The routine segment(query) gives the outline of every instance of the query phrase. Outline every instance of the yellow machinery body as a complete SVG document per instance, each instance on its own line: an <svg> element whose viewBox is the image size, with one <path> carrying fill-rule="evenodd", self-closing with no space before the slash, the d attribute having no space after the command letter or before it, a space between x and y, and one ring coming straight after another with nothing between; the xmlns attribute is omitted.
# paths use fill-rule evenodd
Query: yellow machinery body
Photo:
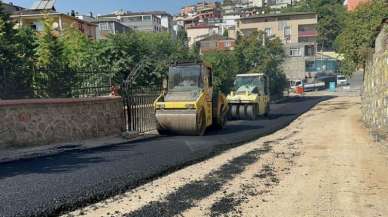
<svg viewBox="0 0 388 217"><path fill-rule="evenodd" d="M212 82L212 72L210 67L200 64L187 63L185 64L178 64L170 67L168 86L156 100L154 104L157 124L157 129L160 134L198 135L199 136L204 135L206 129L213 126L221 129L225 125L227 118L228 106L226 98L222 93L214 93Z"/></svg>
<svg viewBox="0 0 388 217"><path fill-rule="evenodd" d="M263 74L240 74L236 76L235 85L235 90L230 93L227 98L229 106L229 119L236 120L255 120L259 116L268 115L270 108L270 103L269 82L268 78Z"/></svg>

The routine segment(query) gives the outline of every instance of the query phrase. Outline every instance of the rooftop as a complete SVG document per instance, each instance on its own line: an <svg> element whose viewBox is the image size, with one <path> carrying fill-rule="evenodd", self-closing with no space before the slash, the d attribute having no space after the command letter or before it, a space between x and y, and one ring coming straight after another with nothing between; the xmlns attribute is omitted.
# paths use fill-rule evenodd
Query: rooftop
<svg viewBox="0 0 388 217"><path fill-rule="evenodd" d="M140 12L122 11L115 11L117 12L113 12L113 13L100 16L101 17L109 17L124 16L128 16L145 15L166 15L171 16L170 14L165 11L152 11Z"/></svg>
<svg viewBox="0 0 388 217"><path fill-rule="evenodd" d="M244 20L251 19L259 18L274 17L292 16L303 15L316 15L316 13L314 12L291 12L289 13L285 13L273 14L269 14L257 15L246 17L241 17L240 20Z"/></svg>
<svg viewBox="0 0 388 217"><path fill-rule="evenodd" d="M77 21L81 23L87 23L85 24L96 25L92 23L84 20L79 19L76 17L72 16L59 12L57 12L53 10L49 10L33 9L26 9L28 10L17 11L12 13L11 17L28 17L41 16L52 15L56 15L65 16Z"/></svg>

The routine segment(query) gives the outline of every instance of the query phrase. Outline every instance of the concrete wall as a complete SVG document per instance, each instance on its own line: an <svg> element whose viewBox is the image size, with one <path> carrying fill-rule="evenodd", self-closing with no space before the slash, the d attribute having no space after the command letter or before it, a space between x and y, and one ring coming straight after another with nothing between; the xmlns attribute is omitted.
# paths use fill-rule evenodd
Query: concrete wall
<svg viewBox="0 0 388 217"><path fill-rule="evenodd" d="M124 123L121 98L117 97L77 99L48 99L26 100L0 100L0 149L10 147L16 148L26 146L34 146L65 142L69 142L86 139L114 135L119 135L123 130Z"/></svg>
<svg viewBox="0 0 388 217"><path fill-rule="evenodd" d="M362 97L362 101L363 119L367 126L371 128L374 133L382 138L388 139L388 39L388 32L384 32L384 29L383 29L376 41L376 49L374 55L370 59L367 65L365 74L364 87Z"/></svg>

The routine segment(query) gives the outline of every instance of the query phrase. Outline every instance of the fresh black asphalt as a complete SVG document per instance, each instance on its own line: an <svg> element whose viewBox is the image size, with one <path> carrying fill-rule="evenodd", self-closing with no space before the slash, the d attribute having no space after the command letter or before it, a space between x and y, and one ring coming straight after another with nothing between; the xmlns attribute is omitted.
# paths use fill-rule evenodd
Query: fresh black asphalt
<svg viewBox="0 0 388 217"><path fill-rule="evenodd" d="M36 158L0 164L0 217L17 216L54 216L90 203L99 201L113 195L123 192L178 169L210 157L227 149L258 138L273 132L286 126L299 116L321 101L329 99L325 97L305 97L303 98L293 98L281 103L271 105L271 113L269 118L255 121L239 121L229 122L227 127L220 131L210 131L203 137L185 137L181 136L159 137L126 144L79 151L74 150L56 155Z"/></svg>

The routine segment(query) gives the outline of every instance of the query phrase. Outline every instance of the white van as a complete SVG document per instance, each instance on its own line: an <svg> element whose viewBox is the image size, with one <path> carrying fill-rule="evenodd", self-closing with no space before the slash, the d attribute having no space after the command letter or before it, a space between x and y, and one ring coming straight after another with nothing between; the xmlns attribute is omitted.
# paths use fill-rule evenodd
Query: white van
<svg viewBox="0 0 388 217"><path fill-rule="evenodd" d="M341 75L337 75L337 86L345 86L349 85L349 83L346 77L347 76Z"/></svg>

